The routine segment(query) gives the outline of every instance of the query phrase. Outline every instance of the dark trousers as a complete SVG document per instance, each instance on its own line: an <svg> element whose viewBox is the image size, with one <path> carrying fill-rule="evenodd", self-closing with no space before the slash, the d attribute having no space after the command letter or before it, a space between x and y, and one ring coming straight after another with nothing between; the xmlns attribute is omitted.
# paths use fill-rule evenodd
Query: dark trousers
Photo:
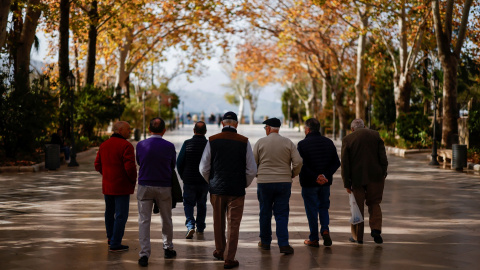
<svg viewBox="0 0 480 270"><path fill-rule="evenodd" d="M329 231L329 225L330 187L328 184L323 186L311 187L302 187L302 197L303 197L306 214L308 220L310 232L309 239L311 241L319 241L318 221L319 219L321 225L320 232L322 235L324 231Z"/></svg>
<svg viewBox="0 0 480 270"><path fill-rule="evenodd" d="M209 187L207 183L198 185L184 184L183 189L183 199L184 211L186 219L185 224L188 230L197 228L198 232L203 232L206 226L205 222L207 210L206 204L207 200L208 189ZM195 220L194 213L194 209L195 205L197 208L197 215Z"/></svg>
<svg viewBox="0 0 480 270"><path fill-rule="evenodd" d="M128 219L129 209L129 205L130 195L104 195L106 207L105 214L105 222L107 237L110 241L110 247L117 247L121 245L126 223Z"/></svg>
<svg viewBox="0 0 480 270"><path fill-rule="evenodd" d="M385 181L379 182L373 182L363 186L353 189L353 193L355 198L363 217L364 217L364 204L366 204L368 208L369 216L369 225L371 230L377 230L381 231L382 225L382 213L380 205L382 199ZM355 225L351 225L351 229L352 235L354 239L359 241L363 241L364 229L364 222Z"/></svg>
<svg viewBox="0 0 480 270"><path fill-rule="evenodd" d="M271 228L272 212L275 217L276 225L276 233L279 246L288 246L289 244L288 224L289 218L289 201L291 194L291 183L258 183L257 188L257 197L259 201L260 209L259 217L260 227L260 238L262 243L266 244L270 244L272 240L272 230Z"/></svg>

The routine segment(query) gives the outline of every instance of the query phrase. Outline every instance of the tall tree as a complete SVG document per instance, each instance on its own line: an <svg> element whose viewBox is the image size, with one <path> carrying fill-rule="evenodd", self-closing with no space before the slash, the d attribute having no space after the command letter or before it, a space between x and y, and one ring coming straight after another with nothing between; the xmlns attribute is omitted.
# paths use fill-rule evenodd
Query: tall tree
<svg viewBox="0 0 480 270"><path fill-rule="evenodd" d="M467 35L467 28L469 21L469 15L473 0L464 0L462 9L455 14L455 7L460 10L460 5L462 1L447 0L446 5L441 8L438 0L432 0L433 18L438 51L438 57L441 63L444 74L443 81L443 109L442 132L442 143L450 148L454 140L454 135L458 133L458 127L457 120L458 116L457 99L457 74L462 48ZM457 21L454 23L454 17L457 17ZM457 23L460 16L460 20L459 24Z"/></svg>
<svg viewBox="0 0 480 270"><path fill-rule="evenodd" d="M5 45L6 39L7 30L8 16L10 11L10 7L12 2L12 0L2 0L0 3L0 50Z"/></svg>
<svg viewBox="0 0 480 270"><path fill-rule="evenodd" d="M58 57L59 71L59 80L62 85L66 85L67 81L67 77L69 73L70 69L69 64L69 30L70 8L70 0L60 0L60 11L59 34L59 53Z"/></svg>

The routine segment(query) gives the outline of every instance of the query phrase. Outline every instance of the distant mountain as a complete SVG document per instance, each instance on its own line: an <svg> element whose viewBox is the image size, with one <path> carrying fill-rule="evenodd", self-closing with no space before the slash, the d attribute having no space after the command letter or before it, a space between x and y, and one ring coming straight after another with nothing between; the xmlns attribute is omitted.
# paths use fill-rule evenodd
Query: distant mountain
<svg viewBox="0 0 480 270"><path fill-rule="evenodd" d="M225 113L227 111L233 111L238 113L238 106L229 104L225 99L223 93L214 93L198 90L194 91L184 91L181 96L181 101L184 101L185 108L183 110L185 114L189 113L199 115L203 111L207 118L212 112L216 115ZM268 101L263 99L259 99L257 109L255 113L255 122L259 122L263 121L264 116L272 117L283 118L281 111L281 105L280 100L276 101ZM244 115L247 119L250 112L249 105L246 101L244 109ZM182 112L181 104L179 107L180 113Z"/></svg>

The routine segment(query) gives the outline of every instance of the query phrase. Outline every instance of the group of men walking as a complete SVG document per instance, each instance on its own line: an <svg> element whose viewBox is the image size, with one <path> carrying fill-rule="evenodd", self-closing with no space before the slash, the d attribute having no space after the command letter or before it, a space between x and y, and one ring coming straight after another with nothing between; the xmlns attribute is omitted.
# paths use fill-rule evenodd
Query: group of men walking
<svg viewBox="0 0 480 270"><path fill-rule="evenodd" d="M153 205L157 205L162 221L164 258L176 257L176 252L173 248L172 201L172 189L175 185L176 178L175 165L183 183L183 200L187 231L185 238L192 239L195 233L203 234L205 227L207 194L210 193L210 200L213 210L213 223L215 242L214 258L224 261L224 269L232 269L240 264L235 258L245 199L245 190L257 176L257 196L260 208L259 218L260 228L258 248L269 251L272 240L271 220L273 214L276 224L276 232L280 253L291 254L295 252L289 243L288 227L289 215L289 200L291 195L292 179L299 176L310 233L305 245L319 247L320 235L325 246L332 246L329 227L330 188L334 174L341 165L336 148L331 140L320 134L320 122L312 117L305 122L305 139L299 142L297 148L291 140L279 134L281 123L278 118L264 120L266 137L259 139L252 149L248 138L237 133L238 120L236 113L228 112L223 116L221 132L206 139L206 124L201 121L195 124L193 137L184 142L177 159L174 145L162 138L165 132L165 122L159 118L152 119L149 128L151 137L137 144L135 156L133 147L127 140L131 132L128 123L120 121L115 124L112 137L100 146L95 163L95 169L102 174L103 191L106 205L105 220L108 242L111 252L128 250L128 246L122 244L123 233L128 216L129 197L134 191L137 174L135 160L139 166L137 195L139 216L140 266L147 266L151 254L150 227ZM353 192L363 216L363 206L366 201L370 215L371 234L377 244L383 242L381 235L382 216L380 207L388 164L383 143L377 132L365 128L362 119L352 121L352 133L343 139L341 159L342 163L342 177L348 193ZM352 225L352 242L363 244L363 223ZM193 215L197 206L197 216ZM320 219L320 232L317 226Z"/></svg>

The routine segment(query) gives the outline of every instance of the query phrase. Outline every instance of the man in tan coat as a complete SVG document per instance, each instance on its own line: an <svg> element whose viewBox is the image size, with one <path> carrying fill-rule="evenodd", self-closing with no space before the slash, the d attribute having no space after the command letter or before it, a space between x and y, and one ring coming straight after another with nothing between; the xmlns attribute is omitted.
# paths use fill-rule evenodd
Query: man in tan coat
<svg viewBox="0 0 480 270"><path fill-rule="evenodd" d="M291 193L292 178L296 177L300 172L302 165L302 159L292 141L280 135L279 131L281 124L280 120L276 118L272 118L264 121L266 133L267 137L262 138L255 144L253 152L257 166L257 195L260 205L260 241L257 246L265 250L269 250L272 239L271 221L273 212L276 222L276 233L280 249L280 253L289 254L295 253L293 249L289 244L288 228L289 210L289 201Z"/></svg>
<svg viewBox="0 0 480 270"><path fill-rule="evenodd" d="M343 138L341 156L341 172L344 185L348 193L353 192L357 203L363 216L364 210L364 204L366 204L369 212L369 223L371 230L371 235L376 243L384 243L381 236L382 220L382 213L380 205L382 199L388 164L384 143L380 137L378 132L365 128L364 123L362 119L354 119L351 124L352 133ZM351 242L363 243L364 222L351 226L352 237L350 239Z"/></svg>

